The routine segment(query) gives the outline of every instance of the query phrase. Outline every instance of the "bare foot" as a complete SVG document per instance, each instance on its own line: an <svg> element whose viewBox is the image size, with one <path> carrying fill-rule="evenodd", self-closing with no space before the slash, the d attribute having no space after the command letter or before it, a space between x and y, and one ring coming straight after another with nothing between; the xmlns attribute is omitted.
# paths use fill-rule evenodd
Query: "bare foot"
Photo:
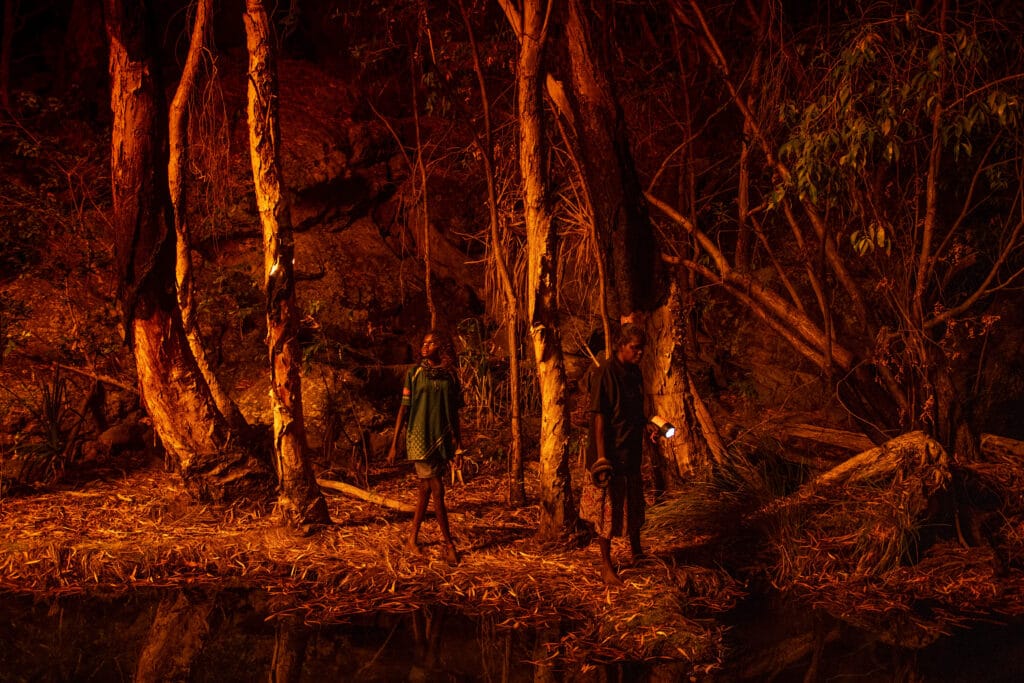
<svg viewBox="0 0 1024 683"><path fill-rule="evenodd" d="M632 553L632 565L636 566L644 563L652 559L652 556L642 551Z"/></svg>
<svg viewBox="0 0 1024 683"><path fill-rule="evenodd" d="M416 555L423 555L424 553L422 549L415 540L410 540L405 544L405 549L408 553Z"/></svg>
<svg viewBox="0 0 1024 683"><path fill-rule="evenodd" d="M607 586L615 586L620 587L625 585L613 568L606 566L602 566L601 577Z"/></svg>
<svg viewBox="0 0 1024 683"><path fill-rule="evenodd" d="M447 564L454 566L458 564L459 560L459 556L453 544L451 543L444 543L444 558Z"/></svg>

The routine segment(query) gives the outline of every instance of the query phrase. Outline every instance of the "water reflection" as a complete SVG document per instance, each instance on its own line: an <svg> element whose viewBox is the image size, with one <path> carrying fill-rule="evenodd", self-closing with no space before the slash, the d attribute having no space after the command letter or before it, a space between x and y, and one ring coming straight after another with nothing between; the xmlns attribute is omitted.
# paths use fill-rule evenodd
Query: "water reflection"
<svg viewBox="0 0 1024 683"><path fill-rule="evenodd" d="M633 663L588 667L533 663L545 660L562 635L560 628L536 631L499 628L500 615L471 619L447 609L431 608L407 614L376 614L360 616L340 625L309 626L296 616L268 618L274 611L267 595L258 591L142 591L112 599L93 596L70 596L44 603L0 593L0 682L158 681L299 683L306 681L480 681L510 683L517 681L603 683L626 681L664 682L683 680L741 681L765 678L742 676L752 658L768 660L789 642L778 628L785 623L763 613L732 629L731 663L709 680L693 676L681 663L650 666ZM925 650L913 651L883 646L869 635L844 629L813 657L770 674L774 681L804 681L812 669L816 680L896 681L1024 681L1024 628L1017 626L985 625L940 641ZM750 631L775 632L775 637L754 638ZM829 623L828 633L836 633L836 623Z"/></svg>
<svg viewBox="0 0 1024 683"><path fill-rule="evenodd" d="M308 626L298 617L266 618L272 612L266 594L249 591L198 591L140 592L112 599L78 596L66 597L45 603L18 596L0 595L0 680L33 682L82 681L180 681L228 683L234 681L269 681L276 683L315 681L493 681L497 682L587 680L637 680L645 677L646 667L625 664L573 672L557 667L531 664L548 653L547 636L557 641L560 634L497 628L498 617L471 619L446 609L430 608L407 614L377 614L361 616L341 625Z"/></svg>

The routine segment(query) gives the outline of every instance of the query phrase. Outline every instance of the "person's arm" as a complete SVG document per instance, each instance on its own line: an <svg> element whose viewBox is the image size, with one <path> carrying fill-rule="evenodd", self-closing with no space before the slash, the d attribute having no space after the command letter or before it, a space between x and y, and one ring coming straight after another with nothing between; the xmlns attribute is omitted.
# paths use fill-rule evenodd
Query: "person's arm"
<svg viewBox="0 0 1024 683"><path fill-rule="evenodd" d="M602 459L607 460L606 435L612 407L610 379L606 368L602 367L591 380L591 391L590 404L592 433L595 449L595 462Z"/></svg>
<svg viewBox="0 0 1024 683"><path fill-rule="evenodd" d="M596 456L596 460L606 459L606 442L605 438L606 424L606 418L604 414L600 412L592 412L592 418L593 434Z"/></svg>
<svg viewBox="0 0 1024 683"><path fill-rule="evenodd" d="M390 465L395 463L397 452L399 435L404 424L409 410L408 406L402 404L399 408L396 419L392 442L387 455L387 463Z"/></svg>
<svg viewBox="0 0 1024 683"><path fill-rule="evenodd" d="M463 446L461 425L460 412L464 402L461 385L456 378L454 384L455 393L454 398L454 407L451 427L454 441L455 450L453 464L457 470L461 470L463 463Z"/></svg>

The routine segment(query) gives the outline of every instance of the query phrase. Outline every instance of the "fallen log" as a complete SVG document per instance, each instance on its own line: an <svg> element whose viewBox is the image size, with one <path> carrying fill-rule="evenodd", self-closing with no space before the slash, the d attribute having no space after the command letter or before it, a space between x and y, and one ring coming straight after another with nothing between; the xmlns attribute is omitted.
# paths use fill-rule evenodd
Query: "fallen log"
<svg viewBox="0 0 1024 683"><path fill-rule="evenodd" d="M317 483L320 487L348 495L401 512L412 514L416 511L414 506L387 497L340 481L318 478Z"/></svg>
<svg viewBox="0 0 1024 683"><path fill-rule="evenodd" d="M922 432L918 431L902 435L850 458L808 482L792 494L775 500L758 510L749 521L773 518L781 522L776 548L786 557L787 579L800 583L813 576L878 576L904 561L914 544L915 534L934 498L947 488L952 477L949 457L940 444Z"/></svg>
<svg viewBox="0 0 1024 683"><path fill-rule="evenodd" d="M922 432L914 431L897 437L879 446L873 447L847 459L803 485L792 494L774 500L756 512L753 518L758 518L818 497L827 489L855 485L877 480L903 479L909 474L908 470L913 469L917 477L922 478L922 471L927 468L928 490L934 490L942 487L950 480L949 458L942 446Z"/></svg>
<svg viewBox="0 0 1024 683"><path fill-rule="evenodd" d="M346 494L356 498L392 509L399 512L410 514L415 514L415 506L398 501L383 495L369 491L341 481L317 478L317 484L322 488ZM514 530L524 530L532 527L520 525L489 525L495 529ZM466 515L448 510L448 516L450 521L465 521Z"/></svg>
<svg viewBox="0 0 1024 683"><path fill-rule="evenodd" d="M830 428L807 423L781 424L781 429L785 436L802 439L859 452L866 451L874 447L874 443L862 433ZM995 434L983 433L980 438L980 447L983 454L988 457L1003 456L1024 460L1024 442Z"/></svg>
<svg viewBox="0 0 1024 683"><path fill-rule="evenodd" d="M832 486L865 481L885 475L890 477L906 467L909 458L916 459L916 468L933 468L937 477L935 484L942 484L941 479L949 480L949 458L945 450L939 443L922 432L915 431L894 438L879 446L874 447L848 459L814 479L809 485L813 487Z"/></svg>
<svg viewBox="0 0 1024 683"><path fill-rule="evenodd" d="M1008 438L986 433L981 435L981 449L983 454L988 457L999 456L1007 457L1018 462L1024 460L1024 442Z"/></svg>
<svg viewBox="0 0 1024 683"><path fill-rule="evenodd" d="M801 423L782 426L787 437L799 438L859 452L871 449L875 445L865 434Z"/></svg>

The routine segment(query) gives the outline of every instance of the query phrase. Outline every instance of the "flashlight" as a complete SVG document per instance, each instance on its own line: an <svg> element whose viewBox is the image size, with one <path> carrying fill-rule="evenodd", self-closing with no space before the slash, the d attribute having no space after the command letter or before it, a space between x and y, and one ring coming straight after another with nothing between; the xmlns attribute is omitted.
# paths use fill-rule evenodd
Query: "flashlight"
<svg viewBox="0 0 1024 683"><path fill-rule="evenodd" d="M649 420L657 429L660 435L666 439L671 438L675 435L675 427L660 416L654 416Z"/></svg>

